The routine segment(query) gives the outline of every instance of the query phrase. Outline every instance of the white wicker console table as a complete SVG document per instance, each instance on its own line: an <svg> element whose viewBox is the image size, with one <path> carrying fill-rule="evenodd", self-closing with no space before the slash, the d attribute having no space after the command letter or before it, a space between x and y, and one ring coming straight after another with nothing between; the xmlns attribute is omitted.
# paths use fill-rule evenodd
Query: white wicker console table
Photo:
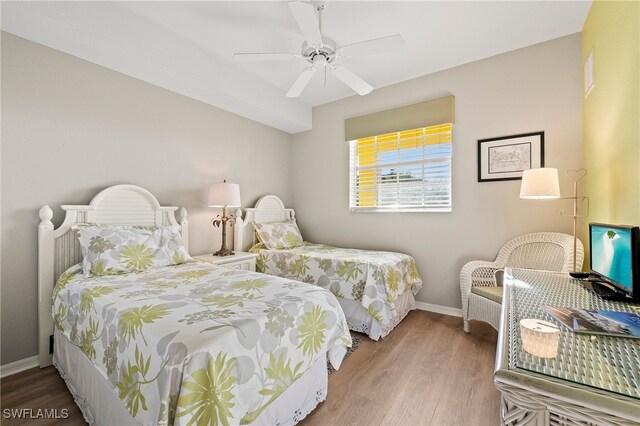
<svg viewBox="0 0 640 426"><path fill-rule="evenodd" d="M640 313L640 305L605 301L582 287L580 283L564 273L548 272L507 268L505 272L503 303L496 361L495 382L502 395L500 408L503 425L640 425L640 339L600 336L594 339L590 335L573 333L561 325L541 309L542 305L623 311ZM552 359L539 358L523 350L518 321L525 318L541 319L557 324L560 328L557 356Z"/></svg>

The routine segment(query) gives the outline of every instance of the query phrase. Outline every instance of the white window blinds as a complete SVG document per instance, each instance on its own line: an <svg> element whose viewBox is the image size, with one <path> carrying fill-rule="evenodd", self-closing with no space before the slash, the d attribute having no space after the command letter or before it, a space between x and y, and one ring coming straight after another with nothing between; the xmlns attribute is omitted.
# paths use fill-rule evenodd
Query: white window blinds
<svg viewBox="0 0 640 426"><path fill-rule="evenodd" d="M451 162L452 152L451 135L452 123L431 126L357 139L350 141L350 211L451 211Z"/></svg>

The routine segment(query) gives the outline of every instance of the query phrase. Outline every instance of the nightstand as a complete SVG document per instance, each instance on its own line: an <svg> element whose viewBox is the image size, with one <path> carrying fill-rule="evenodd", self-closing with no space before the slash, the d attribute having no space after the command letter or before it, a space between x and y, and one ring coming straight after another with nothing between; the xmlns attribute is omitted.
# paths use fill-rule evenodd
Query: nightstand
<svg viewBox="0 0 640 426"><path fill-rule="evenodd" d="M257 254L245 252L240 252L236 251L235 255L231 255L222 257L209 254L194 256L192 257L195 259L206 262L235 269L254 271L256 270L256 260Z"/></svg>

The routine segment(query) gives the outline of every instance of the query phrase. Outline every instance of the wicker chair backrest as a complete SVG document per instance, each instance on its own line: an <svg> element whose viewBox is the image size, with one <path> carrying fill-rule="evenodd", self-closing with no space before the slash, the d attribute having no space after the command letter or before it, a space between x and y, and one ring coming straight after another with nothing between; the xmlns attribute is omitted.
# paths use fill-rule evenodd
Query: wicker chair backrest
<svg viewBox="0 0 640 426"><path fill-rule="evenodd" d="M495 262L498 269L506 266L522 268L569 272L573 270L573 237L569 235L560 233L543 232L522 235L511 240L501 248ZM581 270L583 261L583 244L577 239L576 270Z"/></svg>
<svg viewBox="0 0 640 426"><path fill-rule="evenodd" d="M543 270L556 271L561 271L563 267L565 258L565 249L560 245L549 242L533 242L518 246L511 252L505 266L517 268L522 268Z"/></svg>

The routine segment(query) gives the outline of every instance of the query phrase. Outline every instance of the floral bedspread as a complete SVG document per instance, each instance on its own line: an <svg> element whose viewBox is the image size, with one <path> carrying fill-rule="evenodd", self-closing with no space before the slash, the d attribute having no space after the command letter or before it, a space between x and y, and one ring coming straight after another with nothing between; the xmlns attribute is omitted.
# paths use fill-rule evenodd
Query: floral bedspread
<svg viewBox="0 0 640 426"><path fill-rule="evenodd" d="M396 316L393 302L401 295L408 291L415 293L422 287L422 281L419 275L413 258L405 254L389 252L339 248L306 242L301 245L290 249L268 250L260 243L249 250L257 254L257 270L264 273L306 282L329 290L337 297L359 301L371 316L384 325L390 324Z"/></svg>
<svg viewBox="0 0 640 426"><path fill-rule="evenodd" d="M329 291L302 283L252 272L228 269L199 262L129 274L84 278L78 264L61 276L54 290L53 316L56 327L89 358L108 381L133 417L146 424L247 424L257 419L261 412L325 353L334 367L339 367L351 339L344 315L335 297Z"/></svg>

